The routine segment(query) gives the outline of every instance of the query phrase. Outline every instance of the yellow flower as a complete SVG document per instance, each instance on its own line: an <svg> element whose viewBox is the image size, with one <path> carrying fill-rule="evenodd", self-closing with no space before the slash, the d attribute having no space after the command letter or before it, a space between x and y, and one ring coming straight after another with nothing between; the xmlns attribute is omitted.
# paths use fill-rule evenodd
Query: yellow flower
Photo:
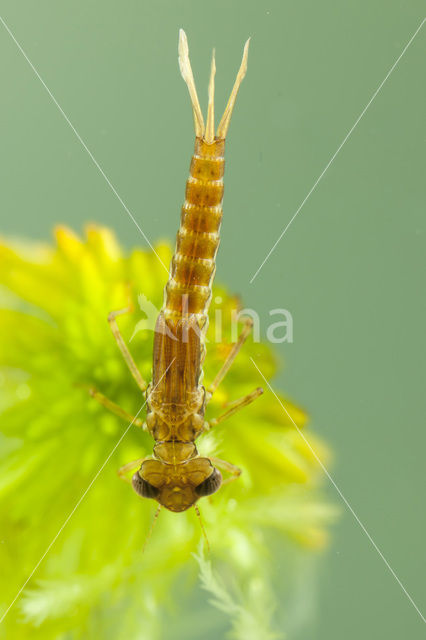
<svg viewBox="0 0 426 640"><path fill-rule="evenodd" d="M9 638L161 638L165 627L173 621L177 639L206 637L209 629L233 627L235 637L270 638L273 626L280 626L281 607L274 614L280 562L288 585L295 572L294 557L302 557L301 548L323 545L326 525L335 512L318 496L317 487L321 472L312 454L273 395L267 392L258 401L200 438L200 452L217 454L244 469L241 478L199 504L212 549L210 561L199 546L201 531L193 509L180 515L162 511L145 554L141 550L155 510L155 502L140 499L115 473L121 465L152 452L152 438L133 426L115 447L129 426L97 404L87 393L92 385L133 415L143 406L143 399L125 365L107 324L108 312L125 306L130 289L137 310L140 294L159 310L167 274L153 252L137 249L125 255L110 230L90 225L83 240L64 227L56 229L56 246L39 246L33 243L3 244L0 248L1 277L0 346L2 426L0 440L1 543L1 604L5 611L51 543L55 541L1 626ZM249 359L252 355L268 378L273 377L278 363L269 345L246 343L209 410L210 418L220 413L222 404L259 387L259 375ZM215 287L208 335L205 380L210 381L222 362L230 341L229 316L237 301L223 287ZM146 316L140 311L119 319L121 330L145 378L150 378L153 335L147 324L138 324ZM303 429L307 420L304 411L282 398L291 417ZM219 307L225 324L223 343L215 343L215 316ZM170 247L162 243L155 249L166 265L171 257ZM310 432L308 439L323 459L326 449ZM200 585L211 593L216 610L210 606ZM193 581L198 571L202 583Z"/></svg>

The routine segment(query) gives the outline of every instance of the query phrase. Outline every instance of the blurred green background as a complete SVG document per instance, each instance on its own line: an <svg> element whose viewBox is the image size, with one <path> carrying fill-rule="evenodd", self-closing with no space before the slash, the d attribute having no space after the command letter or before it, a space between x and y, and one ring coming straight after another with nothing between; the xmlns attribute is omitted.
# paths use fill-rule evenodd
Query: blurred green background
<svg viewBox="0 0 426 640"><path fill-rule="evenodd" d="M216 275L267 321L269 310L284 306L294 318L294 344L279 346L287 367L276 382L308 410L316 430L334 449L332 477L418 606L424 608L424 458L425 454L424 331L425 322L424 267L424 50L426 34L423 27L252 285L248 282L423 19L421 2L239 1L232 2L75 0L68 2L2 0L0 14L150 240L175 236L193 142L193 131L188 96L177 67L177 32L181 25L187 31L193 66L203 108L212 46L217 52L217 112L222 110L239 63L244 39L252 35L249 66L229 134L224 225ZM63 221L78 231L88 219L111 226L127 247L145 242L4 27L0 25L1 233L47 240L54 225ZM289 633L292 639L422 638L422 620L328 480L329 499L342 505L342 516L315 579L315 606L309 625Z"/></svg>

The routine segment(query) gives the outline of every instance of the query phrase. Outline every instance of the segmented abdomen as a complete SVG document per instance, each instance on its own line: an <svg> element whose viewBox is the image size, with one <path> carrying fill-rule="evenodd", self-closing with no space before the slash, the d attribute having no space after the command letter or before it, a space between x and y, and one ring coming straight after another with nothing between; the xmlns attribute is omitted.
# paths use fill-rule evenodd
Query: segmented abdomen
<svg viewBox="0 0 426 640"><path fill-rule="evenodd" d="M206 324L208 309L211 297L211 287L215 271L215 260L219 242L219 234L222 217L224 158L224 140L217 140L209 145L203 140L196 138L195 148L190 167L190 174L186 187L186 197L182 208L180 228L178 232L176 249L172 260L170 277L165 289L164 314L166 319L177 319L184 314L197 314L201 328Z"/></svg>

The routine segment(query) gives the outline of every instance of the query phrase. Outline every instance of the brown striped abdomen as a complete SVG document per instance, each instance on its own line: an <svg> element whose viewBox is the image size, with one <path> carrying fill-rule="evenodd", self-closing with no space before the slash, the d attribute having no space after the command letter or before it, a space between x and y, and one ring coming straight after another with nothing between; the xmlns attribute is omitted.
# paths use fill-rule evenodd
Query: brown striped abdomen
<svg viewBox="0 0 426 640"><path fill-rule="evenodd" d="M224 140L216 140L211 145L196 137L195 148L190 167L190 174L186 187L186 195L181 214L181 222L177 237L176 249L172 260L170 277L165 289L164 313L166 318L176 318L184 313L199 315L201 327L206 319L211 296L211 286L215 271L215 260L219 242L219 236L222 212L224 161Z"/></svg>

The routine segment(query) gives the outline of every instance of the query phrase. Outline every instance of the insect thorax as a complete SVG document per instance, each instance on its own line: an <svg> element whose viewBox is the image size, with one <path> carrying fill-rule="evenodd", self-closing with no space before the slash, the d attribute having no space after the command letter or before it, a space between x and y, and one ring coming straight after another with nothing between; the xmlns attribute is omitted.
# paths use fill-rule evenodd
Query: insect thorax
<svg viewBox="0 0 426 640"><path fill-rule="evenodd" d="M201 385L196 391L188 394L185 403L164 403L160 398L155 398L155 392L149 396L146 424L149 431L153 437L157 442L174 441L185 443L192 442L199 436L203 429L204 425L205 401L205 390Z"/></svg>

